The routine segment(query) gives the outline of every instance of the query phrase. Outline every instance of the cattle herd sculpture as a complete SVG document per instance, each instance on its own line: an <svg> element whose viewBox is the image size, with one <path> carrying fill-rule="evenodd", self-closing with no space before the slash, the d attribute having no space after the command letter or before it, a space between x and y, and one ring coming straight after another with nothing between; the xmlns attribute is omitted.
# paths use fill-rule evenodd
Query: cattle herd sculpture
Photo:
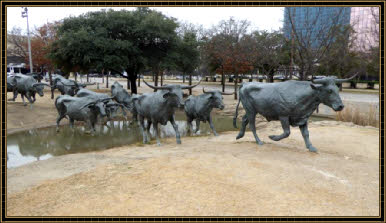
<svg viewBox="0 0 386 223"><path fill-rule="evenodd" d="M7 91L13 92L13 102L20 92L24 104L24 95L32 105L36 99L35 94L43 95L44 86L51 87L51 98L54 99L54 90L58 89L62 94L55 99L55 106L58 112L56 131L59 131L60 120L67 118L72 129L75 121L84 121L88 126L91 133L95 133L95 125L99 119L107 117L108 122L120 107L123 115L127 121L125 110L132 113L133 121L139 124L144 143L150 142L150 128L152 124L158 146L161 145L159 137L158 124L166 125L169 120L175 131L177 144L181 144L180 134L175 119L175 111L179 108L183 108L187 117L188 131L193 134L192 120L196 120L196 128L194 132L198 133L200 126L200 121L208 123L214 135L218 136L210 114L213 108L224 109L223 95L229 95L234 93L224 93L217 90L213 91L206 91L203 87L203 94L196 96L189 96L184 102L182 90L191 89L200 84L201 80L193 86L176 85L152 86L144 80L144 84L157 91L150 93L145 93L141 95L131 95L116 81L111 87L111 95L94 92L85 88L88 84L79 83L65 78L59 75L54 75L52 79L52 86L46 83L39 83L31 76L19 74L7 78ZM283 129L283 134L269 136L274 142L290 136L290 126L299 127L305 142L306 147L312 152L318 151L310 142L307 123L309 118L321 103L330 107L335 111L340 111L344 108L336 84L353 79L357 74L347 79L338 79L331 77L327 77L310 81L288 81L277 83L264 83L254 82L241 84L239 91L239 100L236 107L233 124L236 129L236 121L238 114L238 109L241 101L246 113L242 118L240 131L235 139L243 138L248 123L257 144L263 145L256 132L255 121L256 114L260 114L269 121L275 120L280 121Z"/></svg>

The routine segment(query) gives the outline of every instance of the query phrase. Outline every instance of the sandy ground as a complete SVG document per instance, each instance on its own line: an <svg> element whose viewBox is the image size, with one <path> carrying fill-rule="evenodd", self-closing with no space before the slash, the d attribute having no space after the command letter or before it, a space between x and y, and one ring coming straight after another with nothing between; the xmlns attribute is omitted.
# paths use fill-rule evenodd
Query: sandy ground
<svg viewBox="0 0 386 223"><path fill-rule="evenodd" d="M236 132L221 133L219 137L210 136L190 137L182 137L182 145L177 145L174 138L162 139L163 146L137 144L96 152L65 155L7 170L7 199L6 208L8 216L60 216L64 215L87 216L211 216L377 216L379 212L379 130L371 127L361 127L346 123L330 121L312 122L309 127L311 140L314 146L319 149L319 153L310 153L305 147L300 131L296 128L291 128L291 136L278 142L270 141L268 135L281 133L280 122L259 123L258 135L266 144L262 146L255 145L252 132L247 132L244 138L235 141ZM7 104L7 123L8 133L30 128L55 124L56 114L51 97L47 94L42 98L38 98L32 109L28 106L22 106L21 99ZM233 114L235 101L229 99L233 96L226 96L226 107L225 114Z"/></svg>

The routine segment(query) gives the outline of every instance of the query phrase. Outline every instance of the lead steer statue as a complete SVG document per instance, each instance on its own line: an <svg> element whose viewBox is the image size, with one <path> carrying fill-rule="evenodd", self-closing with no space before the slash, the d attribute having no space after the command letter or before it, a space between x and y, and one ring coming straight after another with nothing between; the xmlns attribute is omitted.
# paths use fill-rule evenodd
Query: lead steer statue
<svg viewBox="0 0 386 223"><path fill-rule="evenodd" d="M239 133L236 139L244 137L246 125L248 124L255 138L257 144L262 145L263 143L258 137L256 133L255 122L255 117L258 112L268 120L266 121L280 120L284 132L280 135L272 135L268 137L276 142L290 135L290 125L294 127L299 126L307 148L312 152L318 151L311 143L309 139L309 134L307 125L308 119L318 106L322 103L330 107L335 111L341 111L344 107L340 97L338 88L335 84L353 79L357 74L355 75L347 79L338 79L331 77L313 80L312 82L306 81L289 81L278 83L243 83L239 89L239 101L237 105L233 123L235 128L237 128L236 123L238 112L238 107L241 101L246 113L242 118L242 125Z"/></svg>
<svg viewBox="0 0 386 223"><path fill-rule="evenodd" d="M191 89L199 85L201 81L195 85L191 86L171 85L165 85L160 87L156 87L149 84L144 80L144 83L151 88L158 90L157 92L147 93L142 95L138 95L133 98L135 108L138 113L139 122L141 131L143 135L143 143L148 142L148 134L150 138L150 131L149 133L150 126L153 122L153 127L158 145L161 145L159 138L158 123L162 125L166 125L168 121L170 121L176 133L176 138L177 144L181 144L180 134L179 133L177 123L176 125L174 114L176 109L184 106L182 90L187 89ZM147 127L145 133L144 121L145 117L147 120Z"/></svg>
<svg viewBox="0 0 386 223"><path fill-rule="evenodd" d="M213 108L217 108L223 111L224 107L223 99L222 95L231 95L234 93L223 93L217 90L213 91L207 91L203 88L203 94L196 96L189 96L185 103L184 109L187 117L188 131L193 132L192 121L196 119L196 128L195 133L199 132L200 125L200 121L204 122L208 121L211 129L212 129L214 136L219 136L215 130L212 119L210 115Z"/></svg>
<svg viewBox="0 0 386 223"><path fill-rule="evenodd" d="M25 107L27 105L24 100L24 96L27 98L31 105L35 102L36 99L35 96L37 92L41 98L42 97L44 96L43 89L44 91L44 85L50 87L50 85L46 83L39 83L31 76L20 74L18 74L14 76L11 84L13 85L13 98L8 100L15 101L16 98L18 93L20 93Z"/></svg>
<svg viewBox="0 0 386 223"><path fill-rule="evenodd" d="M96 99L88 97L79 98L66 95L61 95L56 98L55 102L55 106L58 112L56 132L60 131L59 130L59 123L64 117L68 116L71 128L73 128L74 122L75 120L79 121L83 121L88 124L90 129L94 133L98 115L106 116L106 106L108 109L109 105L108 103L112 98ZM114 106L111 103L110 106Z"/></svg>

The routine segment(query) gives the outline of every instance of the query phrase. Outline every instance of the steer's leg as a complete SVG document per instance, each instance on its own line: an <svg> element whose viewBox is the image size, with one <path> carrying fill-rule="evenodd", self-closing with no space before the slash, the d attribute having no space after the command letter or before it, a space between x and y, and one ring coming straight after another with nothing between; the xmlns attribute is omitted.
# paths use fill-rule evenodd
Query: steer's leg
<svg viewBox="0 0 386 223"><path fill-rule="evenodd" d="M177 144L181 144L180 134L178 130L178 126L175 121L174 116L174 114L170 120L171 123L175 131L176 135L176 140Z"/></svg>
<svg viewBox="0 0 386 223"><path fill-rule="evenodd" d="M16 97L17 99L18 91L16 90L17 89L13 90L13 98L11 99L8 100L10 101L15 101Z"/></svg>
<svg viewBox="0 0 386 223"><path fill-rule="evenodd" d="M74 119L70 118L69 119L69 124L72 131L74 131Z"/></svg>
<svg viewBox="0 0 386 223"><path fill-rule="evenodd" d="M144 127L144 117L140 115L139 118L140 130L143 136L143 143L145 144L147 141L147 137Z"/></svg>
<svg viewBox="0 0 386 223"><path fill-rule="evenodd" d="M248 124L248 119L247 115L244 115L242 118L242 122L241 127L239 133L236 138L236 140L242 138L244 136L247 124Z"/></svg>
<svg viewBox="0 0 386 223"><path fill-rule="evenodd" d="M65 116L66 115L59 114L57 118L56 124L57 122L56 131L57 132L59 132L59 126L60 122Z"/></svg>
<svg viewBox="0 0 386 223"><path fill-rule="evenodd" d="M212 120L211 116L209 115L208 121L211 129L212 129L214 135L217 136L218 136L217 132L215 130Z"/></svg>
<svg viewBox="0 0 386 223"><path fill-rule="evenodd" d="M152 121L148 120L147 123L146 132L150 140L151 140L150 128L152 123Z"/></svg>
<svg viewBox="0 0 386 223"><path fill-rule="evenodd" d="M299 126L301 132L305 142L307 148L312 152L317 152L317 150L311 143L309 139L308 123L307 125L307 123L301 126Z"/></svg>
<svg viewBox="0 0 386 223"><path fill-rule="evenodd" d="M192 121L194 120L189 117L187 117L187 128L188 126L187 132L187 136L188 134L192 135L193 134L193 130Z"/></svg>
<svg viewBox="0 0 386 223"><path fill-rule="evenodd" d="M26 106L28 104L26 103L25 102L24 95L22 94L21 93L22 102L23 100L23 105Z"/></svg>
<svg viewBox="0 0 386 223"><path fill-rule="evenodd" d="M27 92L25 96L26 96L26 97L30 103L31 104L31 108L32 108L32 104L35 102L31 99L31 96L29 92Z"/></svg>
<svg viewBox="0 0 386 223"><path fill-rule="evenodd" d="M262 145L263 145L263 143L259 138L257 135L256 131L255 122L256 113L252 114L249 114L248 117L249 126L255 138L257 144Z"/></svg>
<svg viewBox="0 0 386 223"><path fill-rule="evenodd" d="M154 130L157 143L158 146L162 146L161 145L159 137L158 124L158 123L154 121L153 122L153 128Z"/></svg>
<svg viewBox="0 0 386 223"><path fill-rule="evenodd" d="M284 131L281 135L270 135L269 138L275 141L278 141L284 138L287 138L290 134L290 130L289 117L279 117L279 119L281 123L282 127Z"/></svg>
<svg viewBox="0 0 386 223"><path fill-rule="evenodd" d="M196 128L195 132L196 134L200 134L200 122L198 118L196 120Z"/></svg>

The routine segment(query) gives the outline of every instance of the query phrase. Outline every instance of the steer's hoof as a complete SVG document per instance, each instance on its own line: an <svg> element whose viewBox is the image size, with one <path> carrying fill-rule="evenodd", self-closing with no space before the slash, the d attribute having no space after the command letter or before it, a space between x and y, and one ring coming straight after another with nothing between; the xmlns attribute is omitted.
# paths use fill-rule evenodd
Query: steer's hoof
<svg viewBox="0 0 386 223"><path fill-rule="evenodd" d="M269 138L272 140L277 141L281 140L279 139L281 138L275 135L270 135Z"/></svg>
<svg viewBox="0 0 386 223"><path fill-rule="evenodd" d="M310 152L314 152L317 153L318 151L315 147L311 146L308 148Z"/></svg>
<svg viewBox="0 0 386 223"><path fill-rule="evenodd" d="M245 134L241 134L239 133L236 138L236 140L237 140L243 137L244 135Z"/></svg>

